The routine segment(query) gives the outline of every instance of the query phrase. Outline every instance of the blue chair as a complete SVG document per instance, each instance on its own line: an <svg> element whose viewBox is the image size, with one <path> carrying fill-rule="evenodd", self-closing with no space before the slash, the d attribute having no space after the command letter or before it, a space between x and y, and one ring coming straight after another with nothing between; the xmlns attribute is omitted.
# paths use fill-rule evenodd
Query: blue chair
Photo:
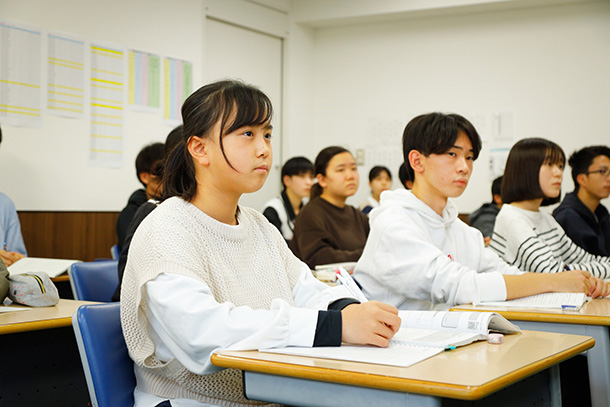
<svg viewBox="0 0 610 407"><path fill-rule="evenodd" d="M113 294L118 285L118 260L102 260L104 261L85 262L81 262L73 264L68 272L73 295L76 300L107 302L111 302Z"/></svg>
<svg viewBox="0 0 610 407"><path fill-rule="evenodd" d="M133 393L136 383L133 367L133 361L129 356L123 335L120 320L120 303L85 305L78 308L72 316L72 322L84 371L92 407L132 407L134 403Z"/></svg>
<svg viewBox="0 0 610 407"><path fill-rule="evenodd" d="M121 249L118 244L114 244L110 249L111 256L113 260L118 260L120 256L121 250Z"/></svg>

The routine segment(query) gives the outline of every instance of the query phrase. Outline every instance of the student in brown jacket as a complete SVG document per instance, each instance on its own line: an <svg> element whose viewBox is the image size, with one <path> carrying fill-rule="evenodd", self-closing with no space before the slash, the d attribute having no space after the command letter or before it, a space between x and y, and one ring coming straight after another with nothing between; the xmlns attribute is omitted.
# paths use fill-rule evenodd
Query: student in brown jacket
<svg viewBox="0 0 610 407"><path fill-rule="evenodd" d="M357 261L362 253L369 231L368 217L355 207L346 204L346 199L356 193L359 183L359 176L356 162L352 154L342 147L332 146L324 149L319 153L315 161L314 168L318 183L313 186L311 192L311 200L303 209L296 220L293 239L290 246L294 253L312 269L317 265L339 262Z"/></svg>

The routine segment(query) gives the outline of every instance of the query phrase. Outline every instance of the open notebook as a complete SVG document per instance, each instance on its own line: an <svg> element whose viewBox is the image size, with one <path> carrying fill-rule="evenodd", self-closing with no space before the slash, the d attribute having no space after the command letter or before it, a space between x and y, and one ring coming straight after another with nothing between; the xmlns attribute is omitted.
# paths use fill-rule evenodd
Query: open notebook
<svg viewBox="0 0 610 407"><path fill-rule="evenodd" d="M473 305L480 307L486 307L493 306L509 308L542 308L561 309L571 311L578 311L591 298L582 293L544 293L507 301L481 302Z"/></svg>
<svg viewBox="0 0 610 407"><path fill-rule="evenodd" d="M8 270L11 275L35 272L45 272L52 278L56 277L65 272L67 272L71 265L80 261L76 260L59 259L47 258L25 257L8 267Z"/></svg>
<svg viewBox="0 0 610 407"><path fill-rule="evenodd" d="M398 311L402 321L401 327L386 349L370 346L344 345L340 347L290 347L258 350L264 352L352 361L406 367L419 362L446 350L471 343L478 340L486 339L490 331L505 333L513 333L520 332L519 328L500 315L492 312L432 311Z"/></svg>

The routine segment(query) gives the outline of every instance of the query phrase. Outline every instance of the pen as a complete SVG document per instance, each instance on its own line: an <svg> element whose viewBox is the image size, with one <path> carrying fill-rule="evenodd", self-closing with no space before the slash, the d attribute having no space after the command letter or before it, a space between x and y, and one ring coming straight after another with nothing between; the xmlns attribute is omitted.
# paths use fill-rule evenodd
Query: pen
<svg viewBox="0 0 610 407"><path fill-rule="evenodd" d="M349 274L344 268L340 266L336 274L338 279L341 281L342 285L344 285L352 295L362 303L368 301L353 279Z"/></svg>
<svg viewBox="0 0 610 407"><path fill-rule="evenodd" d="M573 311L579 311L580 309L580 307L575 305L563 305L561 306L562 310Z"/></svg>

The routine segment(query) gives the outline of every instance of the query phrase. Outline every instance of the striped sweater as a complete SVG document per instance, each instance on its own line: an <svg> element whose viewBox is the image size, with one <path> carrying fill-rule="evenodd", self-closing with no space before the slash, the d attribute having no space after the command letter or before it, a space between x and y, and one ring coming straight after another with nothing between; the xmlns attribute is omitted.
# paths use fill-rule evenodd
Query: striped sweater
<svg viewBox="0 0 610 407"><path fill-rule="evenodd" d="M540 211L531 211L522 209L506 203L501 209L497 217L491 242L489 247L507 262L525 271L555 273L567 270L585 270L600 278L610 278L610 257L597 256L589 253L574 243L550 214Z"/></svg>

